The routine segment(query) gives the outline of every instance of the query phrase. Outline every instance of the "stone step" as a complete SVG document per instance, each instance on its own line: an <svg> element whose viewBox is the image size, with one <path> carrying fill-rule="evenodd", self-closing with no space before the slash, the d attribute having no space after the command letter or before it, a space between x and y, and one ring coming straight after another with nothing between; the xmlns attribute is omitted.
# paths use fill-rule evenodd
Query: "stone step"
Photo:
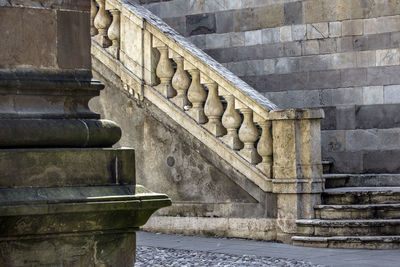
<svg viewBox="0 0 400 267"><path fill-rule="evenodd" d="M363 220L327 220L314 219L310 220L297 220L297 232L299 235L310 236L346 236L350 235L354 236L372 236L393 235L397 235L400 231L400 219L385 219Z"/></svg>
<svg viewBox="0 0 400 267"><path fill-rule="evenodd" d="M332 220L349 219L400 219L400 204L368 204L364 205L317 205L314 207L316 219L320 219Z"/></svg>
<svg viewBox="0 0 400 267"><path fill-rule="evenodd" d="M334 204L332 205L353 204L381 204L400 203L400 187L342 187L336 188L326 189L322 196L322 203L327 205Z"/></svg>
<svg viewBox="0 0 400 267"><path fill-rule="evenodd" d="M336 236L328 237L316 236L312 237L304 236L292 236L293 245L300 246L314 247L335 248L363 249L400 249L400 238L399 234L394 236Z"/></svg>
<svg viewBox="0 0 400 267"><path fill-rule="evenodd" d="M400 174L324 174L323 176L325 180L325 188L350 187L400 187Z"/></svg>
<svg viewBox="0 0 400 267"><path fill-rule="evenodd" d="M332 161L327 160L323 160L322 163L323 169L323 173L326 174L330 173L330 172L332 165Z"/></svg>

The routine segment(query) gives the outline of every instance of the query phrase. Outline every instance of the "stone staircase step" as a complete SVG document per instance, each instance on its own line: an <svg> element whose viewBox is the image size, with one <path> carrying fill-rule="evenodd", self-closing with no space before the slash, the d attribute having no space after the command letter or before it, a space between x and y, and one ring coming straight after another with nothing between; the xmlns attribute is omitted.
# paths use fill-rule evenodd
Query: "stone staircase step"
<svg viewBox="0 0 400 267"><path fill-rule="evenodd" d="M324 174L325 184L325 188L349 187L400 187L400 174Z"/></svg>
<svg viewBox="0 0 400 267"><path fill-rule="evenodd" d="M350 235L361 236L371 236L394 235L400 233L400 219L384 219L362 220L328 220L312 219L310 220L297 220L297 232L299 235L312 236L346 236Z"/></svg>
<svg viewBox="0 0 400 267"><path fill-rule="evenodd" d="M302 246L313 247L336 248L366 249L400 249L400 235L395 235L393 236L335 236L329 237L315 236L311 237L305 236L292 236L293 245Z"/></svg>
<svg viewBox="0 0 400 267"><path fill-rule="evenodd" d="M322 160L323 172L325 174L331 173L330 172L332 165L332 161L326 160Z"/></svg>
<svg viewBox="0 0 400 267"><path fill-rule="evenodd" d="M400 203L400 187L342 187L338 188L334 188L326 189L322 196L322 202L329 205L331 204L335 205L346 204L381 204Z"/></svg>
<svg viewBox="0 0 400 267"><path fill-rule="evenodd" d="M398 204L376 204L354 205L317 205L314 207L316 219L334 220L346 219L400 219L400 203Z"/></svg>

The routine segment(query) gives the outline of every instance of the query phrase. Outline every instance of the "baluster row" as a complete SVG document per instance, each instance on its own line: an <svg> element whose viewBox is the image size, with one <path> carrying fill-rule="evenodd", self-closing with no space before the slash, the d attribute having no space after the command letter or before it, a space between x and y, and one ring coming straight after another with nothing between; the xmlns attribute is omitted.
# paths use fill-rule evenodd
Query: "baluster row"
<svg viewBox="0 0 400 267"><path fill-rule="evenodd" d="M105 8L105 0L96 0L98 7L96 5L95 1L91 0L91 4L90 21L91 28L90 32L98 44L107 49L109 53L113 55L114 57L119 58L120 42L120 11L117 9L112 9L108 12Z"/></svg>
<svg viewBox="0 0 400 267"><path fill-rule="evenodd" d="M246 107L239 109L243 117L243 122L238 110L235 107L235 97L229 94L222 96L226 101L227 105L225 111L219 93L219 86L216 82L204 75L197 69L174 51L169 48L159 40L155 39L152 46L159 51L160 57L156 69L156 75L160 79L160 83L155 87L158 91L182 109L195 120L215 136L220 137L222 141L234 150L239 150L238 153L251 164L256 164L259 169L269 177L271 177L272 153L271 121L266 120L258 123L261 128L261 137L253 119L253 109ZM175 71L171 59L176 63L176 69ZM254 146L258 140L257 148Z"/></svg>
<svg viewBox="0 0 400 267"><path fill-rule="evenodd" d="M244 121L235 107L235 98L231 95L223 95L227 103L225 111L218 92L219 87L216 82L207 77L176 53L159 40L154 40L153 47L159 51L160 57L156 69L156 74L160 82L155 88L162 94L183 110L215 136L220 137L222 141L234 150L238 150L239 154L251 164L256 164L261 171L270 177L272 162L272 149L271 122L267 120L259 123L262 131L261 137L253 119L253 112L251 108L240 108ZM97 42L115 57L119 59L120 33L120 11L116 9L105 10L105 0L96 0L98 7L96 6L95 1L91 0L91 34ZM177 64L175 71L170 58ZM258 146L254 146L258 139ZM208 89L207 93L204 87Z"/></svg>

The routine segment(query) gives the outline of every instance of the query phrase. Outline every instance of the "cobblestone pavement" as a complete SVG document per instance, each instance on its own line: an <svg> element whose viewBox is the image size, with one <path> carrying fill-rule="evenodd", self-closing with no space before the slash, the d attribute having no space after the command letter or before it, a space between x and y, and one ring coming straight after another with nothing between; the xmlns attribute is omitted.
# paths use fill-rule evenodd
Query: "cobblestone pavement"
<svg viewBox="0 0 400 267"><path fill-rule="evenodd" d="M190 250L176 249L159 248L143 246L137 246L136 262L135 267L176 267L213 266L236 267L254 266L258 267L265 266L277 267L286 266L299 266L303 267L320 266L324 265L314 265L308 262L301 261L290 259L267 257L260 257L252 255L245 255L239 256L220 253L214 253Z"/></svg>
<svg viewBox="0 0 400 267"><path fill-rule="evenodd" d="M317 248L293 246L289 244L232 238L221 238L198 236L190 236L178 234L166 234L137 231L137 262L136 267L159 267L180 266L184 267L199 266L234 266L320 266L343 267L400 267L400 250L371 250L349 249Z"/></svg>

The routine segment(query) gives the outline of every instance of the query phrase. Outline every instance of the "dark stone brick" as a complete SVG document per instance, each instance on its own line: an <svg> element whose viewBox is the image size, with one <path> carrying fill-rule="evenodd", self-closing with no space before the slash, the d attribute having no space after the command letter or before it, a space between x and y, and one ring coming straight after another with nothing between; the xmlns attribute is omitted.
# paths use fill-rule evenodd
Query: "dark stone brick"
<svg viewBox="0 0 400 267"><path fill-rule="evenodd" d="M364 50L373 50L390 48L390 33L385 33L381 34L370 35L367 37L368 43L368 47Z"/></svg>
<svg viewBox="0 0 400 267"><path fill-rule="evenodd" d="M356 120L356 129L367 129L376 128L380 129L395 128L400 127L400 104L383 104L381 105L368 105L356 106L355 118Z"/></svg>
<svg viewBox="0 0 400 267"><path fill-rule="evenodd" d="M319 44L320 54L332 53L336 53L337 51L337 42L336 38L325 38L327 39L323 39L319 40Z"/></svg>
<svg viewBox="0 0 400 267"><path fill-rule="evenodd" d="M336 109L336 129L341 130L355 129L356 125L355 114L355 107L354 105L351 105L347 106L337 106Z"/></svg>
<svg viewBox="0 0 400 267"><path fill-rule="evenodd" d="M282 43L277 43L275 44L268 44L262 45L263 47L263 53L262 51L263 57L264 59L273 58L283 57L284 55L284 48Z"/></svg>
<svg viewBox="0 0 400 267"><path fill-rule="evenodd" d="M308 90L309 89L321 89L332 88L336 88L340 87L340 71L336 70L330 70L328 71L322 71L310 72L309 75L309 81L307 85Z"/></svg>
<svg viewBox="0 0 400 267"><path fill-rule="evenodd" d="M349 52L353 51L353 37L349 36L348 37L338 38L337 41L337 48L338 52Z"/></svg>
<svg viewBox="0 0 400 267"><path fill-rule="evenodd" d="M260 89L263 88L263 83L259 81L262 80L262 77L258 76L241 76L240 78L251 86L255 89L259 91L263 91Z"/></svg>
<svg viewBox="0 0 400 267"><path fill-rule="evenodd" d="M364 152L363 158L364 172L369 173L396 173L400 172L400 150L389 150L387 151L368 151Z"/></svg>
<svg viewBox="0 0 400 267"><path fill-rule="evenodd" d="M357 36L352 39L353 43L353 49L356 51L363 51L368 49L368 36Z"/></svg>
<svg viewBox="0 0 400 267"><path fill-rule="evenodd" d="M231 19L233 26L233 31L238 32L244 31L253 30L257 27L254 26L256 25L255 16L255 9L253 8L250 8L246 9L236 10L232 12L233 17L231 17Z"/></svg>
<svg viewBox="0 0 400 267"><path fill-rule="evenodd" d="M308 73L301 72L303 73L296 73L284 74L280 75L280 90L301 90L306 88L309 83L309 77Z"/></svg>
<svg viewBox="0 0 400 267"><path fill-rule="evenodd" d="M367 69L365 68L360 68L356 69L345 69L340 71L340 79L341 79L339 88L340 87L359 86L364 86L368 85L367 80Z"/></svg>
<svg viewBox="0 0 400 267"><path fill-rule="evenodd" d="M90 24L89 13L66 11L57 11L57 61L60 68L73 69L91 69L90 40Z"/></svg>
<svg viewBox="0 0 400 267"><path fill-rule="evenodd" d="M400 82L400 66L387 66L383 67L373 67L367 68L367 82L369 86L372 86L376 85L378 86L382 85L399 84Z"/></svg>
<svg viewBox="0 0 400 267"><path fill-rule="evenodd" d="M336 108L334 107L323 107L324 112L325 114L325 118L321 120L321 130L335 130L336 128Z"/></svg>
<svg viewBox="0 0 400 267"><path fill-rule="evenodd" d="M171 18L164 18L163 20L171 27L182 35L184 35L184 37L187 33L186 28L186 17L175 17Z"/></svg>
<svg viewBox="0 0 400 267"><path fill-rule="evenodd" d="M262 76L248 76L240 77L246 82L260 92L271 92L280 91L281 86L280 85L280 76L278 75L264 75Z"/></svg>
<svg viewBox="0 0 400 267"><path fill-rule="evenodd" d="M298 24L302 24L303 22L303 15L302 2L300 1L296 2L286 3L284 5L284 13L285 25Z"/></svg>
<svg viewBox="0 0 400 267"><path fill-rule="evenodd" d="M225 63L229 62L240 61L241 59L237 57L237 49L239 49L235 47L232 47L228 48L223 48L204 50L204 52L205 52L212 57L217 61L220 63Z"/></svg>
<svg viewBox="0 0 400 267"><path fill-rule="evenodd" d="M301 42L288 42L283 44L284 50L284 56L287 57L300 56L301 54Z"/></svg>
<svg viewBox="0 0 400 267"><path fill-rule="evenodd" d="M216 33L216 25L215 14L211 13L205 13L207 14L190 15L186 16L186 30L187 36L203 34Z"/></svg>
<svg viewBox="0 0 400 267"><path fill-rule="evenodd" d="M216 23L216 32L219 33L233 32L234 31L233 12L234 11L222 11L224 12L219 12L215 13Z"/></svg>
<svg viewBox="0 0 400 267"><path fill-rule="evenodd" d="M322 156L323 160L328 160L332 162L331 173L363 173L364 170L363 165L363 151L355 152L331 152L323 151Z"/></svg>
<svg viewBox="0 0 400 267"><path fill-rule="evenodd" d="M400 32L392 32L390 35L390 46L391 48L395 48L400 47Z"/></svg>
<svg viewBox="0 0 400 267"><path fill-rule="evenodd" d="M264 59L265 57L263 53L264 51L262 46L260 45L255 45L257 46L245 47L237 47L237 49L233 52L237 54L231 56L235 57L235 56L241 60L255 60Z"/></svg>

